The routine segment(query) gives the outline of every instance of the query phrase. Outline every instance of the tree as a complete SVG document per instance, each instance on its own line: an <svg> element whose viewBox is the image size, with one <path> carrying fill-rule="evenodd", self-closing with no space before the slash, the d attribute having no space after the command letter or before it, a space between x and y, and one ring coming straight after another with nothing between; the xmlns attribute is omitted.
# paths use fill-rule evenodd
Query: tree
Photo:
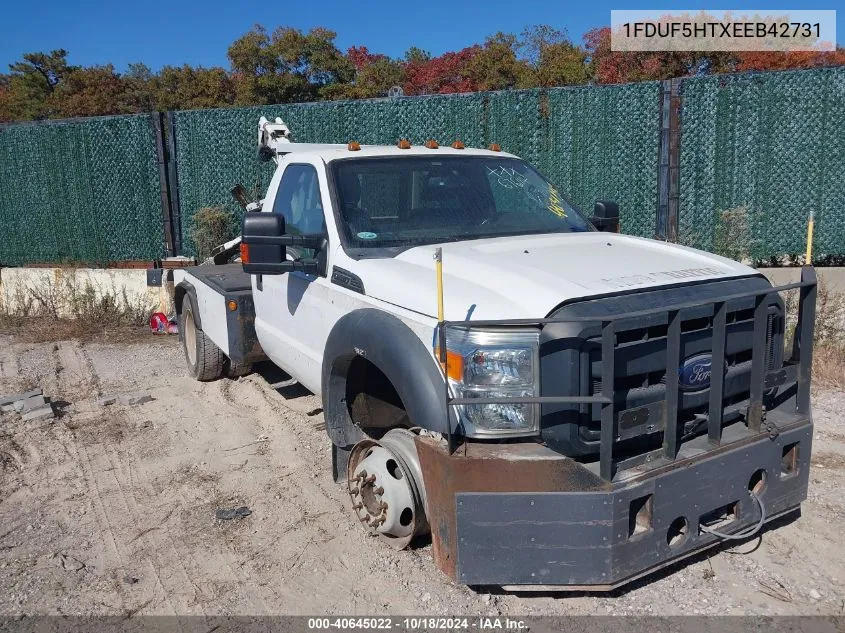
<svg viewBox="0 0 845 633"><path fill-rule="evenodd" d="M337 83L324 87L321 93L324 98L339 99L350 99L369 98L385 96L392 86L401 85L405 82L405 72L404 67L400 62L392 60L383 54L372 53L364 46L350 47L347 52L346 57L355 69L353 80L349 83Z"/></svg>
<svg viewBox="0 0 845 633"><path fill-rule="evenodd" d="M9 75L0 74L0 123L9 122L14 120L15 114L12 109L10 100Z"/></svg>
<svg viewBox="0 0 845 633"><path fill-rule="evenodd" d="M61 82L57 84L48 99L51 116L57 118L68 118L128 113L132 111L125 109L124 86L122 79L115 71L111 64L103 66L96 66L84 68L76 68L65 74Z"/></svg>
<svg viewBox="0 0 845 633"><path fill-rule="evenodd" d="M340 53L334 44L336 33L324 28L315 28L306 34L295 28L278 28L270 36L262 25L256 25L252 30L237 40L229 47L228 54L237 82L237 102L243 104L255 104L278 103L314 100L320 96L321 90L335 83L347 83L352 80L355 68L352 62Z"/></svg>
<svg viewBox="0 0 845 633"><path fill-rule="evenodd" d="M537 67L541 64L541 59L543 50L550 46L565 42L570 42L567 31L557 29L549 25L534 25L525 28L521 34L518 44L518 49L521 56L532 66Z"/></svg>
<svg viewBox="0 0 845 633"><path fill-rule="evenodd" d="M124 87L122 96L123 110L129 112L150 112L156 110L156 101L154 91L154 75L149 67L142 63L133 63L128 65L128 71L122 76Z"/></svg>
<svg viewBox="0 0 845 633"><path fill-rule="evenodd" d="M546 87L585 84L588 80L587 52L572 42L565 30L559 30L547 25L537 25L525 29L521 35L518 48L532 69L530 85Z"/></svg>
<svg viewBox="0 0 845 633"><path fill-rule="evenodd" d="M421 94L441 94L469 92L478 90L478 86L472 78L469 66L471 61L481 50L480 45L475 45L456 52L447 52L440 56L424 60L406 62L405 67L406 80L405 85L405 93L410 95Z"/></svg>
<svg viewBox="0 0 845 633"><path fill-rule="evenodd" d="M495 90L510 89L520 87L530 87L533 83L530 67L525 61L518 59L516 51L518 43L515 35L499 32L487 38L483 46L470 56L467 62L467 71L475 90Z"/></svg>
<svg viewBox="0 0 845 633"><path fill-rule="evenodd" d="M588 72L599 83L620 83L671 78L688 75L694 66L697 57L693 53L667 52L624 52L611 50L611 34L609 26L588 31L584 36L589 61Z"/></svg>
<svg viewBox="0 0 845 633"><path fill-rule="evenodd" d="M180 68L169 66L163 67L159 73L150 80L156 109L162 111L180 109L193 109L223 107L235 103L236 87L232 78L223 68L194 68L186 64Z"/></svg>
<svg viewBox="0 0 845 633"><path fill-rule="evenodd" d="M767 52L763 51L741 52L736 54L736 70L741 71L783 70L814 68L828 66L845 65L845 48L840 46L834 51L817 51Z"/></svg>
<svg viewBox="0 0 845 633"><path fill-rule="evenodd" d="M67 52L63 48L46 53L26 53L21 61L11 64L7 88L8 107L16 120L30 120L47 118L51 113L49 101L50 97L58 85L73 68L66 63Z"/></svg>
<svg viewBox="0 0 845 633"><path fill-rule="evenodd" d="M404 56L404 63L414 63L421 64L430 61L432 56L429 52L414 46L407 50Z"/></svg>

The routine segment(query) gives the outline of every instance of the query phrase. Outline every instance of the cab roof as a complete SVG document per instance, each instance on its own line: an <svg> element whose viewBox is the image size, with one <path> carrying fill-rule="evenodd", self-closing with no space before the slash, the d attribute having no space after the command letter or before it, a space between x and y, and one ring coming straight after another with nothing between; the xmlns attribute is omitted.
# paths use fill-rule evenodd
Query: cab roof
<svg viewBox="0 0 845 633"><path fill-rule="evenodd" d="M396 146L378 145L362 145L356 150L350 150L347 145L328 145L320 146L315 144L307 148L303 147L290 152L284 152L284 158L318 158L327 163L337 160L356 158L391 157L422 156L435 158L439 156L480 156L494 158L518 158L514 155L506 152L472 148L460 149L455 149L449 146L442 146L436 149L429 149L422 145L401 149ZM298 144L290 144L294 147Z"/></svg>

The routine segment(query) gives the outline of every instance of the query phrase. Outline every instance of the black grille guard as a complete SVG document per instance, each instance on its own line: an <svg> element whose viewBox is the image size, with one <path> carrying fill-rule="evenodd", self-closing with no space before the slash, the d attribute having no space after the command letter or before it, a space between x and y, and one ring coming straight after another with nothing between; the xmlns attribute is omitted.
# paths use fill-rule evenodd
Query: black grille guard
<svg viewBox="0 0 845 633"><path fill-rule="evenodd" d="M599 475L610 482L616 471L617 462L613 454L618 425L614 402L616 323L621 320L663 314L668 315L667 350L667 367L678 367L680 363L682 311L709 305L714 306L712 366L721 367L725 362L726 321L727 303L741 299L755 298L752 341L751 382L746 420L751 433L760 433L763 420L763 399L765 390L786 385L794 385L796 392L796 414L810 416L810 390L817 289L817 276L813 266L803 266L799 282L726 295L716 300L693 300L652 308L594 316L570 316L558 318L460 321L440 321L437 326L439 351L444 377L448 445L450 454L455 451L457 435L453 426L449 407L466 405L502 404L601 404ZM576 323L601 324L602 394L590 396L552 396L485 398L453 398L449 392L446 328L455 328L468 330L496 327L541 326L553 323ZM765 300L771 295L797 289L799 293L798 317L791 356L782 367L767 371L766 366L768 304ZM678 420L679 377L676 371L666 371L665 421L661 453L664 460L673 461L677 458L681 431ZM718 446L722 439L724 373L712 372L708 414L708 438L712 445Z"/></svg>

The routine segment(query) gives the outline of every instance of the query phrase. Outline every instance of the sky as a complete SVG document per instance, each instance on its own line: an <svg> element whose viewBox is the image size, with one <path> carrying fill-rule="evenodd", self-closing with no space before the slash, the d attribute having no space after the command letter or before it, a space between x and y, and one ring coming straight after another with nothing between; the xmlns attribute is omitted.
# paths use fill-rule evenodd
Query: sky
<svg viewBox="0 0 845 633"><path fill-rule="evenodd" d="M85 0L40 0L36 5L20 0L5 0L0 8L0 72L6 72L9 65L25 53L63 48L69 51L69 63L86 66L113 63L121 73L131 62L144 62L155 71L164 65L229 66L226 54L229 45L258 22L271 30L278 26L291 26L305 30L321 25L337 32L336 46L344 51L352 45L366 45L370 51L400 57L411 46L417 46L435 55L483 41L487 35L500 31L519 34L526 25L547 24L566 30L578 43L588 29L610 24L610 9L667 9L679 6L670 2L642 2L589 0L569 3L558 0L487 0L483 1L439 0L378 2L363 0L312 0L308 2L255 2L251 0L212 0L185 2L153 0L143 3ZM768 2L735 5L740 9L836 9L838 2L820 2L807 7L795 2ZM838 43L845 43L845 10L837 12ZM722 3L688 8L730 9Z"/></svg>

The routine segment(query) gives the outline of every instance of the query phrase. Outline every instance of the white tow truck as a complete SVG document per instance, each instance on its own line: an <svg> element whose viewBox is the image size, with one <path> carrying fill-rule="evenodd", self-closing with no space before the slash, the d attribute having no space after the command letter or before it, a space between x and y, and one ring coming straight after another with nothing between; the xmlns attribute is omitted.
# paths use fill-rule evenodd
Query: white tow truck
<svg viewBox="0 0 845 633"><path fill-rule="evenodd" d="M748 537L772 519L795 512L806 497L812 428L809 394L815 300L815 272L808 266L798 283L775 289L756 270L725 258L678 245L619 234L617 205L599 201L589 221L531 165L497 147L470 150L459 141L441 148L433 139L418 147L403 139L393 146L295 144L285 123L259 121L259 156L277 163L264 200L245 205L241 237L215 255L216 263L175 271L175 299L189 372L200 381L242 375L267 358L322 398L335 480L348 486L353 519L399 548L430 532L437 566L459 583L515 588L610 589L726 539ZM785 353L785 307L778 293L795 289L800 295L801 312L792 349Z"/></svg>

